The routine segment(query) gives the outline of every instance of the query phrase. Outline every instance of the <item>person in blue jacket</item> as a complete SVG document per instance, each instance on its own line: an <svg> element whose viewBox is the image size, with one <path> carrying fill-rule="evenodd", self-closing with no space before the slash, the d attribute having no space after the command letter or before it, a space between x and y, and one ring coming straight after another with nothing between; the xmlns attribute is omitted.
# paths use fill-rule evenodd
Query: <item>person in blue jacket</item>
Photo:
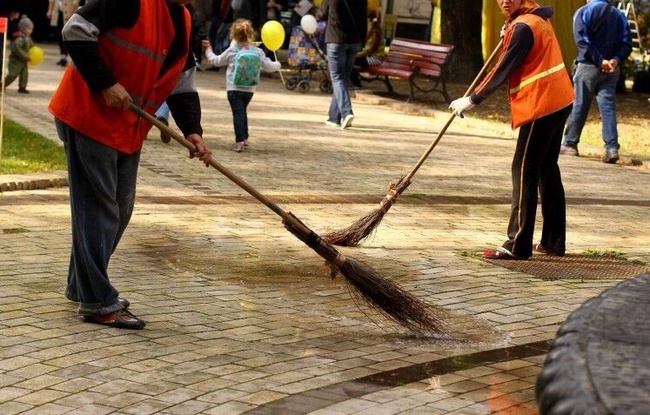
<svg viewBox="0 0 650 415"><path fill-rule="evenodd" d="M616 163L619 158L619 149L616 108L616 88L620 75L620 66L628 57L632 51L631 32L626 15L607 0L587 0L587 4L575 12L573 29L575 42L578 49L577 66L573 79L576 97L571 114L567 120L561 154L579 156L578 145L594 95L597 101L602 121L602 138L606 147L601 161L608 163Z"/></svg>

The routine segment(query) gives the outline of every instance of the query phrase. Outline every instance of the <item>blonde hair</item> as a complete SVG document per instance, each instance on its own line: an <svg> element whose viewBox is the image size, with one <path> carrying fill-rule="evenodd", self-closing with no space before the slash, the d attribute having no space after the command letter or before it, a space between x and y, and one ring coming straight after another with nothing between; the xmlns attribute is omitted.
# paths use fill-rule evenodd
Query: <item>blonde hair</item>
<svg viewBox="0 0 650 415"><path fill-rule="evenodd" d="M238 19L234 21L231 27L230 34L232 40L239 44L244 44L253 42L254 38L254 31L253 26L251 21L246 19Z"/></svg>

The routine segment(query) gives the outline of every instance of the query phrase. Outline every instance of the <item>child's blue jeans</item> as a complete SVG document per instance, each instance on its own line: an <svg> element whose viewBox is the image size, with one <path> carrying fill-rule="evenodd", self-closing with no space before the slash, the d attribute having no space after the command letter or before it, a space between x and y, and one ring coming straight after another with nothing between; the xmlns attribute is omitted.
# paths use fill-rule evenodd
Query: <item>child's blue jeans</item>
<svg viewBox="0 0 650 415"><path fill-rule="evenodd" d="M233 120L236 142L241 142L248 139L248 131L247 108L254 94L253 92L235 91L227 91L227 95L231 108L233 116Z"/></svg>

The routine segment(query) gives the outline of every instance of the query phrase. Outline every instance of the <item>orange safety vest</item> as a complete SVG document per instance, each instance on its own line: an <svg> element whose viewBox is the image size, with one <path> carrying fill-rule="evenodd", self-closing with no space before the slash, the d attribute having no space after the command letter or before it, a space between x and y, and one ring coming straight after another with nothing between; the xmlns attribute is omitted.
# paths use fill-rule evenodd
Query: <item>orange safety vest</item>
<svg viewBox="0 0 650 415"><path fill-rule="evenodd" d="M530 52L522 64L511 73L508 82L508 88L512 118L512 129L517 128L524 124L553 113L571 104L574 99L574 92L572 84L565 67L560 47L550 22L534 14L523 14L512 20L511 27L518 23L524 23L532 29L534 37L534 44ZM509 30L504 41L509 42L508 36L513 34Z"/></svg>
<svg viewBox="0 0 650 415"><path fill-rule="evenodd" d="M177 83L183 70L189 51L191 20L188 10L184 8L186 33L185 34L184 49L177 60L161 75L161 70L174 36L174 28L166 1L142 2L139 19L131 29L112 29L102 34L98 39L99 51L119 83L128 91L136 105L153 114L167 98ZM152 125L131 111L108 107L102 95L92 92L76 67L72 64L66 70L60 83L49 104L49 110L54 116L81 133L120 152L131 154L141 150L144 141Z"/></svg>

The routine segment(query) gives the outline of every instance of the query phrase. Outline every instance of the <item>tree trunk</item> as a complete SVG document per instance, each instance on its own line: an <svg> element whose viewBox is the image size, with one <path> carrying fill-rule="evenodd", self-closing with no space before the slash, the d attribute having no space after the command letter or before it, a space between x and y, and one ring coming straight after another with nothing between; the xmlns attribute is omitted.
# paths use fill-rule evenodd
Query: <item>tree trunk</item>
<svg viewBox="0 0 650 415"><path fill-rule="evenodd" d="M455 47L449 66L450 82L471 82L483 66L482 43L481 33L482 27L482 1L472 0L442 0L441 5L441 37L442 43L454 45Z"/></svg>

